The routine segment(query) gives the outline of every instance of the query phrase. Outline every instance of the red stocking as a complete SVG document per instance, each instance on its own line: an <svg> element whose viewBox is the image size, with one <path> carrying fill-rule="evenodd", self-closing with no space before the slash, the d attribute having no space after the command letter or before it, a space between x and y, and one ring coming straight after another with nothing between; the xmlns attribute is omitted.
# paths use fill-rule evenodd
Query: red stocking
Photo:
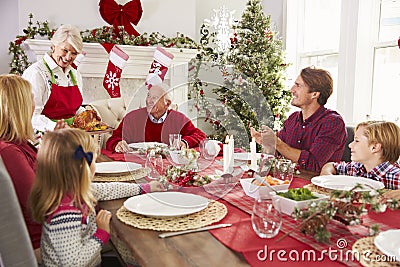
<svg viewBox="0 0 400 267"><path fill-rule="evenodd" d="M154 85L161 85L162 83L174 56L160 47L156 47L158 48L154 51L153 61L150 67L149 73L146 79L146 86L149 88Z"/></svg>
<svg viewBox="0 0 400 267"><path fill-rule="evenodd" d="M120 80L122 71L129 57L126 53L121 50L118 46L114 45L109 54L109 60L107 70L103 81L103 85L106 90L111 97L112 98L121 97L120 90Z"/></svg>

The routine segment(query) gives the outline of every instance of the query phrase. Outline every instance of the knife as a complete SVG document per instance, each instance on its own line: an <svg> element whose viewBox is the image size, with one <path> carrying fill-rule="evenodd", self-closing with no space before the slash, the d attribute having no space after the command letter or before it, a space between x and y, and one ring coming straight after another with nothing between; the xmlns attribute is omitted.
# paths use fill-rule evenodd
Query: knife
<svg viewBox="0 0 400 267"><path fill-rule="evenodd" d="M203 231L220 228L227 227L229 227L233 224L215 224L217 225L208 226L200 228L189 230L180 231L176 232L165 233L159 234L159 238L163 238L170 237L178 235L186 234L191 233Z"/></svg>

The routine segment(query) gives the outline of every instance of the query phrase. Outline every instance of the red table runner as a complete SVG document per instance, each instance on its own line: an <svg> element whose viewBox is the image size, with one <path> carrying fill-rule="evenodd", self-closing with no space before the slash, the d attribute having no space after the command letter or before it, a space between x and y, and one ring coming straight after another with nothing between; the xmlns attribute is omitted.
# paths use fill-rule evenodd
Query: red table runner
<svg viewBox="0 0 400 267"><path fill-rule="evenodd" d="M250 213L251 214L254 199L244 194L237 177L229 184L216 182L203 187L193 187L177 188L178 190L190 193L205 195L210 198L218 199L228 207L228 214L220 223L233 223L231 227L213 230L209 231L213 236L226 246L237 252L241 252L251 266L264 266L270 262L275 266L283 266L292 265L296 262L300 265L306 264L310 267L319 266L323 263L332 266L340 266L344 264L350 266L361 266L349 253L354 242L359 239L368 235L368 229L363 226L346 226L337 221L333 220L328 225L331 235L330 243L326 244L316 242L313 237L304 235L297 230L300 223L289 216L283 214L283 221L280 233L274 239L263 239L258 237L252 229ZM398 222L390 222L390 218L398 217L400 211L388 211L384 213L377 213L371 212L363 218L363 224L368 225L379 224L381 231L399 227ZM103 149L101 153L116 161L127 161L143 163L145 159L145 155L114 153ZM291 184L292 188L302 187L310 182L300 178L294 178ZM209 173L213 172L216 168L220 169L223 167L214 165L203 172ZM287 237L277 243L276 240L285 233L291 233Z"/></svg>
<svg viewBox="0 0 400 267"><path fill-rule="evenodd" d="M307 262L307 266L316 266L321 264L322 262L331 266L339 266L343 264L350 266L360 266L357 260L352 256L351 251L352 245L359 239L368 235L368 228L362 225L352 226L346 226L336 220L332 220L328 225L328 228L331 233L330 243L326 244L316 242L313 237L304 235L297 230L300 223L289 216L283 214L283 221L281 231L278 236L272 239L263 239L258 237L254 232L252 228L250 216L254 199L247 197L239 184L227 194L223 196L224 201L232 205L228 205L228 215L223 219L222 223L234 223L230 228L209 231L221 242L234 251L241 252L249 263L253 266L258 266L265 265L266 262L274 262L274 266L285 266L294 262ZM363 217L363 224L368 225L379 224L381 231L387 230L391 228L398 228L398 222L390 222L390 217L398 216L400 211L388 211L384 213L376 213L371 211L368 215ZM295 178L290 187L298 188L310 182L299 178ZM278 242L276 240L285 233L290 233L289 236Z"/></svg>

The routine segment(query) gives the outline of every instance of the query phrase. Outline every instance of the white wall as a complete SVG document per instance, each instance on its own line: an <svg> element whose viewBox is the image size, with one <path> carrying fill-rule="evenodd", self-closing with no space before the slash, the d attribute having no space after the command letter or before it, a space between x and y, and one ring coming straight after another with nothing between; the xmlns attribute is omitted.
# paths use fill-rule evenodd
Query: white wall
<svg viewBox="0 0 400 267"><path fill-rule="evenodd" d="M18 17L14 14L18 14L18 1L12 0L0 0L0 74L9 72L9 63L12 57L8 53L9 42L15 40L15 38L18 33L17 29L19 28Z"/></svg>
<svg viewBox="0 0 400 267"><path fill-rule="evenodd" d="M33 0L0 0L0 32L1 36L0 41L0 73L8 73L10 69L8 65L11 57L8 53L8 45L10 41L15 40L15 36L22 33L22 29L27 27L29 12L34 15L33 22L48 20L50 28L56 28L63 24L74 24L81 28L81 30L90 29L107 25L107 24L101 17L99 13L99 0ZM141 33L159 32L167 36L172 37L178 32L182 33L198 41L200 37L199 29L205 18L210 19L215 12L211 11L224 5L231 10L236 10L234 17L239 19L246 6L247 0L170 0L166 1L156 0L141 0L143 11L142 17L138 24L135 28ZM272 14L272 19L280 30L282 26L282 0L263 0L264 9L267 14ZM115 0L119 3L124 4L130 0Z"/></svg>

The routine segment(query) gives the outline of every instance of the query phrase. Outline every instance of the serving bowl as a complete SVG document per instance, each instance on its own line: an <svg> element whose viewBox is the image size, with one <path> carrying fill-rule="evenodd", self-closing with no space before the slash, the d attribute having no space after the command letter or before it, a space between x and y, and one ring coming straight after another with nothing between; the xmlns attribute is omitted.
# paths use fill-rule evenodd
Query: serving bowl
<svg viewBox="0 0 400 267"><path fill-rule="evenodd" d="M276 185L270 185L270 187L263 185L258 185L254 183L255 179L253 178L244 178L239 180L246 195L256 199L260 197L269 198L271 198L270 193L274 191L272 190L279 191L286 190L290 187L290 183L288 183L284 184L283 181L273 178L278 184Z"/></svg>
<svg viewBox="0 0 400 267"><path fill-rule="evenodd" d="M314 203L329 199L329 196L322 194L312 192L312 195L317 198L307 200L297 201L289 198L278 195L274 192L270 195L274 201L278 200L280 207L280 211L285 214L292 216L293 213L296 207L298 209L303 209ZM283 192L285 191L280 191Z"/></svg>
<svg viewBox="0 0 400 267"><path fill-rule="evenodd" d="M200 153L194 150L190 149L188 150L170 150L169 153L169 158L172 164L175 165L185 165L183 166L190 165L196 165L198 159L200 155Z"/></svg>

